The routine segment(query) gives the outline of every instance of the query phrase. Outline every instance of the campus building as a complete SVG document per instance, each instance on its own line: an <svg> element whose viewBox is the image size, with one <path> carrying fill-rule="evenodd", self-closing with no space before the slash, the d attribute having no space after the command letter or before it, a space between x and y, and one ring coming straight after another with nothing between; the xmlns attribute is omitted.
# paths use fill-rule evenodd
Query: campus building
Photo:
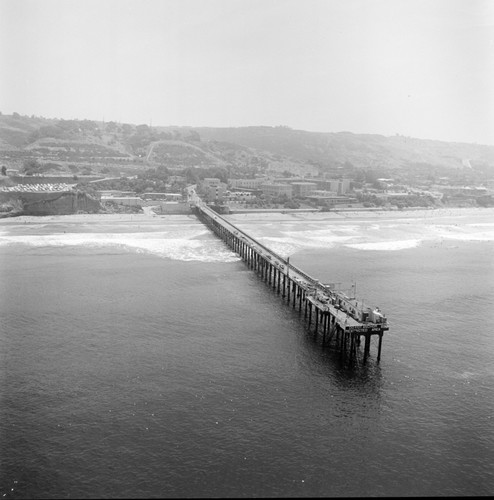
<svg viewBox="0 0 494 500"><path fill-rule="evenodd" d="M261 184L260 188L263 193L264 194L269 196L276 197L285 195L291 199L293 194L293 190L292 185L288 184L269 183Z"/></svg>
<svg viewBox="0 0 494 500"><path fill-rule="evenodd" d="M228 183L231 189L242 189L257 190L260 188L261 184L266 182L266 178L253 178L249 179L228 179Z"/></svg>
<svg viewBox="0 0 494 500"><path fill-rule="evenodd" d="M293 191L293 196L295 197L304 198L310 195L317 188L317 184L313 182L294 182L291 183Z"/></svg>

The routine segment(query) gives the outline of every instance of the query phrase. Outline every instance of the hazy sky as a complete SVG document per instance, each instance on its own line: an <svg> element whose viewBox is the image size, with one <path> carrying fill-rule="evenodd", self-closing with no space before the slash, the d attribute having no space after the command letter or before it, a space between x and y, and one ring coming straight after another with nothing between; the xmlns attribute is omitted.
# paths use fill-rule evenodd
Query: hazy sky
<svg viewBox="0 0 494 500"><path fill-rule="evenodd" d="M400 134L423 138L494 144L494 0L0 0L0 111L57 118L83 118L141 124L207 126L282 125L311 131Z"/></svg>

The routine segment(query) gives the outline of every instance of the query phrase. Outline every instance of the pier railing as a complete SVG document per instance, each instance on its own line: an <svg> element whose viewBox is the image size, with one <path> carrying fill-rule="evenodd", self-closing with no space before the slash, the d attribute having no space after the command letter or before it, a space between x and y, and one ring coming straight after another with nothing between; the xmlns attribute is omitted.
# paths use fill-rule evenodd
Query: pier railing
<svg viewBox="0 0 494 500"><path fill-rule="evenodd" d="M357 301L350 306L347 297L337 291L331 290L301 269L289 263L289 259L280 255L200 201L195 206L196 215L204 223L234 251L242 258L251 269L255 271L285 299L294 308L298 305L299 313L303 311L310 330L315 316L315 333L322 332L323 342L334 339L342 352L348 352L352 358L357 358L361 336L365 337L364 356L364 363L368 355L372 336L376 335L379 339L377 360L380 361L383 332L389 329L384 315L377 309L358 309Z"/></svg>

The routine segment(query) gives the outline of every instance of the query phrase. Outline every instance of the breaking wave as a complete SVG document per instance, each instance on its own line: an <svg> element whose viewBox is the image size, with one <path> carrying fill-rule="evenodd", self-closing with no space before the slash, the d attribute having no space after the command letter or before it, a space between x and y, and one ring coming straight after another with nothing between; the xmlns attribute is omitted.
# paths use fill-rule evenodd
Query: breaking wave
<svg viewBox="0 0 494 500"><path fill-rule="evenodd" d="M0 245L11 245L18 244L36 247L63 247L103 249L113 248L122 251L149 254L168 259L182 261L217 262L234 262L240 259L235 253L228 250L221 241L207 235L207 231L196 232L188 231L168 231L164 232L138 233L58 233L47 235L28 235L10 236L0 235Z"/></svg>
<svg viewBox="0 0 494 500"><path fill-rule="evenodd" d="M494 223L479 223L467 224L461 223L443 224L431 223L423 224L422 220L410 221L402 223L380 221L380 223L366 223L350 225L335 225L330 228L319 229L313 222L308 228L298 230L294 227L287 231L281 231L275 236L264 235L258 236L258 240L281 255L290 255L296 252L308 249L328 249L338 246L361 250L386 251L395 251L415 248L426 242L451 241L475 242L494 241Z"/></svg>
<svg viewBox="0 0 494 500"><path fill-rule="evenodd" d="M280 255L290 255L302 249L327 249L335 247L336 245L344 243L354 238L356 229L352 227L338 228L338 231L328 229L318 230L291 231L281 232L281 236L276 237L268 236L258 237L258 240Z"/></svg>
<svg viewBox="0 0 494 500"><path fill-rule="evenodd" d="M367 243L362 243L350 244L344 245L350 248L361 250L367 250L390 251L401 250L405 249L414 248L420 245L422 240L418 239L413 240L393 241L386 241Z"/></svg>
<svg viewBox="0 0 494 500"><path fill-rule="evenodd" d="M444 239L464 241L494 241L494 231L472 231L468 228L480 226L480 225L473 225L465 227L449 226L437 226L437 236Z"/></svg>

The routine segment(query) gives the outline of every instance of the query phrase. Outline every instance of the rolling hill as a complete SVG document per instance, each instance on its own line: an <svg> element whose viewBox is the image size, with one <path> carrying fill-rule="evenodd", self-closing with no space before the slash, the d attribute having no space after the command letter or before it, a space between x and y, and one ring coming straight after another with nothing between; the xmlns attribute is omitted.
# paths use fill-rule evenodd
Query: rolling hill
<svg viewBox="0 0 494 500"><path fill-rule="evenodd" d="M295 130L285 127L268 127L260 126L229 128L156 127L85 120L63 120L14 115L0 115L0 162L8 168L20 168L27 159L35 159L52 164L59 170L70 172L75 168L98 172L103 169L128 172L161 165L169 167L220 167L235 175L245 175L268 171L289 172L303 175L371 168L383 174L418 169L422 172L432 171L449 172L467 167L482 172L483 176L494 176L494 146L426 140L400 136L385 137L380 135L356 134L348 132L324 133Z"/></svg>

